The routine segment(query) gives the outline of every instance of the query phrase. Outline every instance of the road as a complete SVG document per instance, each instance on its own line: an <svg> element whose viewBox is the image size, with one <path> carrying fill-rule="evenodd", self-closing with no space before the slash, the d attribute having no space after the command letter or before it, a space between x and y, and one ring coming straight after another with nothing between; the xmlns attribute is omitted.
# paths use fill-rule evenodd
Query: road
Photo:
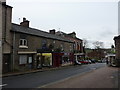
<svg viewBox="0 0 120 90"><path fill-rule="evenodd" d="M86 74L76 76L66 79L65 80L54 83L53 83L46 85L42 86L42 88L109 88L109 90L113 89L114 87L114 90L115 90L115 88L118 90L117 88L118 88L118 70L117 68L109 67L106 66L106 67L101 68L94 70L90 72L84 73ZM120 90L120 87L119 89Z"/></svg>
<svg viewBox="0 0 120 90"><path fill-rule="evenodd" d="M49 85L52 84L62 81L64 81L70 79L72 77L76 77L80 75L85 75L83 74L89 73L95 70L106 67L106 64L102 63L97 63L95 64L82 65L78 66L71 66L55 70L46 71L42 72L33 73L22 75L16 76L12 76L3 78L3 86L4 84L3 88L41 88Z"/></svg>

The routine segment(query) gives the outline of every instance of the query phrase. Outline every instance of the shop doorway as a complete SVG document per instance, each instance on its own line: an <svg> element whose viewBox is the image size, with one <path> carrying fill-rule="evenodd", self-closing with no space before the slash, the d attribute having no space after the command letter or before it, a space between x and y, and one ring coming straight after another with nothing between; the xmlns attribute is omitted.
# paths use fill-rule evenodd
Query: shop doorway
<svg viewBox="0 0 120 90"><path fill-rule="evenodd" d="M10 63L11 59L10 54L4 54L3 57L3 63L2 72L4 73L8 73L10 70L10 65L11 61Z"/></svg>

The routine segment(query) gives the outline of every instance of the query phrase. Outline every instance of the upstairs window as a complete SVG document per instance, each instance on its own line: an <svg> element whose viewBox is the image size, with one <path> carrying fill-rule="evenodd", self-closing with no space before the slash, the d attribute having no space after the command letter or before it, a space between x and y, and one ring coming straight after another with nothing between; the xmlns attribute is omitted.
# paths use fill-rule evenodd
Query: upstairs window
<svg viewBox="0 0 120 90"><path fill-rule="evenodd" d="M19 47L22 48L28 48L27 41L26 39L20 39L19 43Z"/></svg>

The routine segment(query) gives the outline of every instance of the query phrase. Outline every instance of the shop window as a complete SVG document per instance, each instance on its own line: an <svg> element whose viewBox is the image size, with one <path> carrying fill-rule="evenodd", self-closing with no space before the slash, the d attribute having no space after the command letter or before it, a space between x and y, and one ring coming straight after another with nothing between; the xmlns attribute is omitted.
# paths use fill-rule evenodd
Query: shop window
<svg viewBox="0 0 120 90"><path fill-rule="evenodd" d="M30 57L29 56L28 61L29 64L32 63L32 57Z"/></svg>
<svg viewBox="0 0 120 90"><path fill-rule="evenodd" d="M42 57L43 61L42 65L45 66L52 66L52 54L50 53L42 53Z"/></svg>
<svg viewBox="0 0 120 90"><path fill-rule="evenodd" d="M60 48L61 46L61 51L64 51L63 44L61 44L61 45Z"/></svg>
<svg viewBox="0 0 120 90"><path fill-rule="evenodd" d="M19 64L26 64L27 62L27 55L20 55L19 60Z"/></svg>
<svg viewBox="0 0 120 90"><path fill-rule="evenodd" d="M19 44L19 48L28 48L27 44L27 40L25 39L20 39Z"/></svg>

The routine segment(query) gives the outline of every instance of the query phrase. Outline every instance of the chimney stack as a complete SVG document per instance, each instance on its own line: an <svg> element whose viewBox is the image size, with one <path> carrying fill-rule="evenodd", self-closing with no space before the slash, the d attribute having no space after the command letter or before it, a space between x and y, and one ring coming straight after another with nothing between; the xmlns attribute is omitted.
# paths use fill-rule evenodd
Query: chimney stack
<svg viewBox="0 0 120 90"><path fill-rule="evenodd" d="M27 20L25 19L27 18L23 18L23 22L20 23L21 26L26 27L28 28L29 26L29 21Z"/></svg>
<svg viewBox="0 0 120 90"><path fill-rule="evenodd" d="M0 0L0 1L2 4L6 5L6 0Z"/></svg>
<svg viewBox="0 0 120 90"><path fill-rule="evenodd" d="M51 34L55 34L55 29L51 30L49 30L50 35Z"/></svg>

